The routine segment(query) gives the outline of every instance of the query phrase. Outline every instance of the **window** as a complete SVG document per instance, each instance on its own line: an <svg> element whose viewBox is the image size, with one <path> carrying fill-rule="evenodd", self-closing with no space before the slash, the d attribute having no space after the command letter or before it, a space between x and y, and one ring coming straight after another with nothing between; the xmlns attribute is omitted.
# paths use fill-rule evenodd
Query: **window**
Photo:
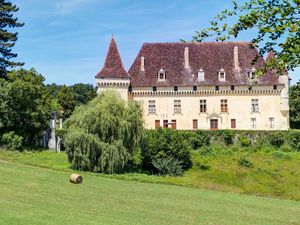
<svg viewBox="0 0 300 225"><path fill-rule="evenodd" d="M197 86L193 86L193 91L197 91Z"/></svg>
<svg viewBox="0 0 300 225"><path fill-rule="evenodd" d="M160 127L160 120L155 120L155 129L159 129Z"/></svg>
<svg viewBox="0 0 300 225"><path fill-rule="evenodd" d="M163 126L164 128L168 128L168 120L163 120Z"/></svg>
<svg viewBox="0 0 300 225"><path fill-rule="evenodd" d="M201 100L200 101L200 113L206 113L207 110L206 101L207 100L203 99Z"/></svg>
<svg viewBox="0 0 300 225"><path fill-rule="evenodd" d="M258 99L251 99L251 112L259 112L259 104Z"/></svg>
<svg viewBox="0 0 300 225"><path fill-rule="evenodd" d="M176 124L176 120L171 120L172 129L176 129L177 128Z"/></svg>
<svg viewBox="0 0 300 225"><path fill-rule="evenodd" d="M198 129L198 121L199 120L195 119L193 121L193 129Z"/></svg>
<svg viewBox="0 0 300 225"><path fill-rule="evenodd" d="M204 81L205 79L205 75L203 69L200 69L198 72L198 81Z"/></svg>
<svg viewBox="0 0 300 225"><path fill-rule="evenodd" d="M251 91L252 91L252 86L249 86L248 90Z"/></svg>
<svg viewBox="0 0 300 225"><path fill-rule="evenodd" d="M231 119L231 128L236 128L236 119Z"/></svg>
<svg viewBox="0 0 300 225"><path fill-rule="evenodd" d="M148 113L156 113L156 111L155 100L149 100L148 103Z"/></svg>
<svg viewBox="0 0 300 225"><path fill-rule="evenodd" d="M277 85L274 85L273 88L273 90L277 90Z"/></svg>
<svg viewBox="0 0 300 225"><path fill-rule="evenodd" d="M227 113L228 111L227 99L222 99L221 102L221 112L223 113Z"/></svg>
<svg viewBox="0 0 300 225"><path fill-rule="evenodd" d="M174 113L181 113L181 100L174 100Z"/></svg>
<svg viewBox="0 0 300 225"><path fill-rule="evenodd" d="M219 86L215 86L215 91L219 91Z"/></svg>
<svg viewBox="0 0 300 225"><path fill-rule="evenodd" d="M157 91L157 87L154 86L153 88L153 92L156 92Z"/></svg>
<svg viewBox="0 0 300 225"><path fill-rule="evenodd" d="M251 128L255 129L256 127L256 118L251 118Z"/></svg>
<svg viewBox="0 0 300 225"><path fill-rule="evenodd" d="M271 117L269 119L269 128L274 128L274 119L275 118Z"/></svg>
<svg viewBox="0 0 300 225"><path fill-rule="evenodd" d="M158 80L161 81L165 80L166 79L166 75L165 71L161 68L158 73Z"/></svg>
<svg viewBox="0 0 300 225"><path fill-rule="evenodd" d="M221 68L219 72L219 81L225 81L226 80L226 76L225 72L223 68Z"/></svg>
<svg viewBox="0 0 300 225"><path fill-rule="evenodd" d="M176 86L174 86L174 91L178 91L178 87Z"/></svg>
<svg viewBox="0 0 300 225"><path fill-rule="evenodd" d="M255 74L256 68L255 70L254 66L248 74L248 77L250 80L254 80L255 78Z"/></svg>
<svg viewBox="0 0 300 225"><path fill-rule="evenodd" d="M231 91L234 91L235 90L235 86L233 85L231 85Z"/></svg>
<svg viewBox="0 0 300 225"><path fill-rule="evenodd" d="M130 94L132 91L132 86L129 86L128 91Z"/></svg>

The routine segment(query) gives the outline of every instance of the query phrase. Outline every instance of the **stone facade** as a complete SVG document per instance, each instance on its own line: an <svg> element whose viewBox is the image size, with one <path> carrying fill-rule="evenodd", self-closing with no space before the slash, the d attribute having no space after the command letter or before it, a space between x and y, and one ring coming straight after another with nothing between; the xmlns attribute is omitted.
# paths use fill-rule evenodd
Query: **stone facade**
<svg viewBox="0 0 300 225"><path fill-rule="evenodd" d="M251 130L287 130L289 126L289 110L288 97L289 79L287 73L278 77L271 71L261 78L255 78L255 70L262 66L265 61L261 56L253 66L252 60L257 53L256 49L249 47L249 43L243 42L205 43L198 44L164 43L144 44L129 71L125 71L114 38L113 38L110 45L104 66L96 76L98 92L111 89L116 90L125 101L132 100L141 102L145 123L145 128L152 129L163 127L186 130L199 129L228 129ZM271 53L268 57L272 57Z"/></svg>

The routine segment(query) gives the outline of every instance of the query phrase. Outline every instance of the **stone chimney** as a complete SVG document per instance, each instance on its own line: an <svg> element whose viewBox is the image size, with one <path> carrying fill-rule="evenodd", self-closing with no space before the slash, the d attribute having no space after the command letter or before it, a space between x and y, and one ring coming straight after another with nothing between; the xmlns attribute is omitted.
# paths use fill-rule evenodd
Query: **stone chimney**
<svg viewBox="0 0 300 225"><path fill-rule="evenodd" d="M145 60L143 56L141 58L141 71L144 72L145 70L144 64L145 66Z"/></svg>
<svg viewBox="0 0 300 225"><path fill-rule="evenodd" d="M234 57L234 68L236 71L240 71L239 63L238 54L238 46L234 46L234 55L233 53Z"/></svg>
<svg viewBox="0 0 300 225"><path fill-rule="evenodd" d="M185 47L184 51L184 55L185 67L186 69L189 68L189 48L187 47Z"/></svg>

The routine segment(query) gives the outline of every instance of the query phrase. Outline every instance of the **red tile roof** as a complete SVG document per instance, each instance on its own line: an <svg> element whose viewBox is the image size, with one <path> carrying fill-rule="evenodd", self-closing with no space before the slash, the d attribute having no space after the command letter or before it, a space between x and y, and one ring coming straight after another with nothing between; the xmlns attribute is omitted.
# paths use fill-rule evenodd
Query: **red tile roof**
<svg viewBox="0 0 300 225"><path fill-rule="evenodd" d="M253 66L252 60L258 55L258 51L252 47L250 42L205 42L201 43L144 43L129 71L131 78L131 85L143 87L150 86L182 86L205 85L250 85L251 83L247 76L253 67L257 69L264 64L264 60L261 56ZM269 73L258 80L258 84L277 84L278 80L275 75ZM234 47L238 46L238 57L240 70L237 72L234 67ZM189 48L189 68L185 68L184 55L185 46ZM158 81L157 74L161 67L166 73L166 81ZM218 73L221 68L225 69L226 77L226 81L219 81ZM205 81L198 81L197 71L202 68L205 74ZM141 72L141 57L144 57L145 66L145 70Z"/></svg>
<svg viewBox="0 0 300 225"><path fill-rule="evenodd" d="M94 77L98 78L129 78L130 76L125 69L122 62L114 37L111 40L110 44L104 65L100 72Z"/></svg>

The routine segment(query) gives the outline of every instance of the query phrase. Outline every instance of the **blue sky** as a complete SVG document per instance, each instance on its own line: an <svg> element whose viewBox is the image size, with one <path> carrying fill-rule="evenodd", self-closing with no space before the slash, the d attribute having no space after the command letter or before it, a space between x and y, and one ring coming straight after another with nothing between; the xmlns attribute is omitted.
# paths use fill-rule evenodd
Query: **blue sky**
<svg viewBox="0 0 300 225"><path fill-rule="evenodd" d="M129 69L141 46L145 42L175 42L181 39L190 40L195 31L209 26L210 19L222 10L231 6L231 1L225 0L171 0L69 0L12 0L20 9L17 15L21 22L25 22L25 26L19 29L19 39L14 49L18 55L18 60L25 62L25 68L33 67L46 77L46 83L68 84L81 83L95 83L94 76L101 68L104 62L110 39L114 33L125 68ZM290 73L293 83L299 80L300 68ZM250 33L245 33L237 39L247 41L252 38Z"/></svg>

